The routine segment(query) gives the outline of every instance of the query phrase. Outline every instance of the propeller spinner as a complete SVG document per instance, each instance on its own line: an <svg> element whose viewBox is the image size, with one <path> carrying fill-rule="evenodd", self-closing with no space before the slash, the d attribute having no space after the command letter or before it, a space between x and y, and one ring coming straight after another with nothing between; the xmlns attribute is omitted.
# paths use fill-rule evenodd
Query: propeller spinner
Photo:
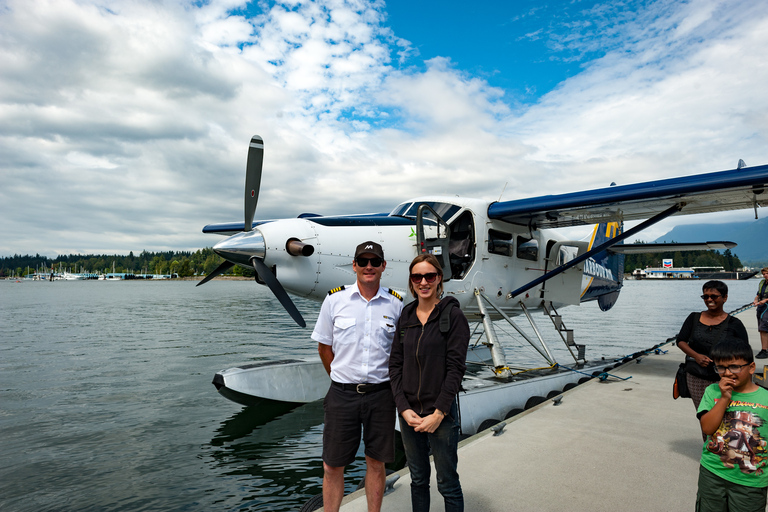
<svg viewBox="0 0 768 512"><path fill-rule="evenodd" d="M302 327L306 326L304 319L283 287L264 261L266 254L266 246L263 236L259 230L253 230L253 221L258 200L262 172L264 147L263 140L260 136L254 135L250 141L246 171L244 208L244 226L243 233L238 233L213 246L213 251L226 260L196 285L200 286L228 270L236 264L253 267L257 275L270 289L296 323Z"/></svg>

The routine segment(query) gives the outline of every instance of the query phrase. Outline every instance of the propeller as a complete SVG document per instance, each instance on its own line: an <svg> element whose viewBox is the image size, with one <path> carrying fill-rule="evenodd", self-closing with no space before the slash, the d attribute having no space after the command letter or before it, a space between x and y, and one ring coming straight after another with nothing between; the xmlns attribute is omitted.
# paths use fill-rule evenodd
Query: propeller
<svg viewBox="0 0 768 512"><path fill-rule="evenodd" d="M224 261L213 271L197 284L196 287L206 283L221 274L225 272L235 265L235 264L229 261Z"/></svg>
<svg viewBox="0 0 768 512"><path fill-rule="evenodd" d="M259 194L262 173L264 146L262 138L258 135L254 135L251 140L249 147L246 171L244 207L244 231L251 231Z"/></svg>
<svg viewBox="0 0 768 512"><path fill-rule="evenodd" d="M244 223L243 232L231 236L215 245L212 250L226 260L196 285L199 286L228 270L236 264L252 266L258 276L268 287L297 324L302 327L307 327L304 319L287 293L276 277L264 262L264 258L266 254L266 244L260 230L253 230L253 221L258 200L262 172L264 147L263 140L259 135L253 135L249 147L246 171L244 206Z"/></svg>
<svg viewBox="0 0 768 512"><path fill-rule="evenodd" d="M305 321L295 305L275 276L261 259L255 257L251 259L251 264L258 275L267 285L285 309L297 324L301 327L306 327Z"/></svg>

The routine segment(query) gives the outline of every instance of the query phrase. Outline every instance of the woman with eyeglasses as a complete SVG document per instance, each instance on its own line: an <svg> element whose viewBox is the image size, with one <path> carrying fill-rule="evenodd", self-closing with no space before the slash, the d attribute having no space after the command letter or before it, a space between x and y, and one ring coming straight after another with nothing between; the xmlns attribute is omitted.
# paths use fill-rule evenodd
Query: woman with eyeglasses
<svg viewBox="0 0 768 512"><path fill-rule="evenodd" d="M390 357L389 370L392 389L399 414L400 431L411 477L411 498L413 511L421 512L428 511L430 506L430 447L437 474L438 490L443 497L446 512L464 511L463 495L457 471L459 430L457 396L466 367L465 363L470 333L467 321L454 297L442 297L443 271L435 256L426 253L416 257L410 265L409 290L416 300L405 306L398 321Z"/></svg>
<svg viewBox="0 0 768 512"><path fill-rule="evenodd" d="M686 355L686 379L693 403L697 411L706 387L720 379L710 355L711 348L716 344L727 337L734 337L748 342L748 333L740 320L727 314L723 308L727 300L728 288L722 281L712 280L703 284L701 297L706 307L704 311L691 313L686 319L677 337L677 345Z"/></svg>

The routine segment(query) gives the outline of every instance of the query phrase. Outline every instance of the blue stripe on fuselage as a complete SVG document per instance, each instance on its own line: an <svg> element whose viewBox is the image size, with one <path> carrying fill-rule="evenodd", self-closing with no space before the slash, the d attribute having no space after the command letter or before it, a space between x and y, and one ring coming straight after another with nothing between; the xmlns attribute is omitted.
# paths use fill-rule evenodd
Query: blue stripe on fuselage
<svg viewBox="0 0 768 512"><path fill-rule="evenodd" d="M415 219L397 216L391 216L388 214L370 214L366 215L347 216L327 217L316 217L308 218L309 221L326 226L385 226L408 225L416 225Z"/></svg>
<svg viewBox="0 0 768 512"><path fill-rule="evenodd" d="M382 226L415 225L415 219L397 216L391 216L385 212L380 214L373 214L325 217L326 216L304 216L300 217L312 222L326 226L340 227L345 226ZM203 229L203 233L209 234L242 232L244 223L223 223L207 225ZM253 223L253 227L275 221L273 220L268 220L264 221L257 221Z"/></svg>

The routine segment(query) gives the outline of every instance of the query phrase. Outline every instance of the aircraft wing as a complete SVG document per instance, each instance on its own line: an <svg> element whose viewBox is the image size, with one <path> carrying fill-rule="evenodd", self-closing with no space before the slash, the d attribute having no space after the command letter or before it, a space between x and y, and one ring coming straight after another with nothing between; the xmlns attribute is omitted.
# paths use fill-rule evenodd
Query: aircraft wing
<svg viewBox="0 0 768 512"><path fill-rule="evenodd" d="M575 226L609 222L647 219L677 204L684 206L678 214L693 214L761 207L768 206L768 165L763 165L730 170L592 190L565 194L544 196L494 203L489 206L488 217L512 223L539 228L551 228Z"/></svg>

